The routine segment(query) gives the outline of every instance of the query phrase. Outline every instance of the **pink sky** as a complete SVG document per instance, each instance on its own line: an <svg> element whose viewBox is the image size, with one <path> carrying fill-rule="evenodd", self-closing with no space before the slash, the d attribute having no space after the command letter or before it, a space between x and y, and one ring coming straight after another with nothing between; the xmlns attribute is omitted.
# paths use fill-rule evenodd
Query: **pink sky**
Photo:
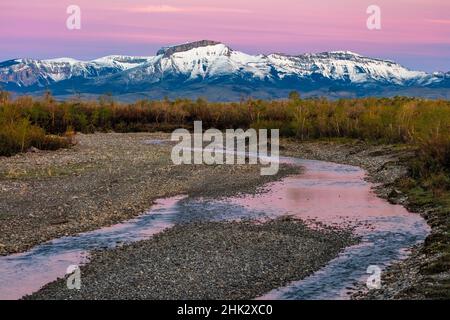
<svg viewBox="0 0 450 320"><path fill-rule="evenodd" d="M450 71L450 1L446 0L249 0L46 0L2 0L0 4L0 60L22 57L45 58L66 56L81 59L90 59L111 54L152 55L162 46L204 39L221 41L235 49L250 53L286 52L291 54L337 50L349 50L374 57L389 58L409 67L429 71ZM382 30L371 31L366 28L366 8L373 3L381 8ZM82 30L68 30L65 23L67 18L66 7L72 4L80 6L82 11Z"/></svg>

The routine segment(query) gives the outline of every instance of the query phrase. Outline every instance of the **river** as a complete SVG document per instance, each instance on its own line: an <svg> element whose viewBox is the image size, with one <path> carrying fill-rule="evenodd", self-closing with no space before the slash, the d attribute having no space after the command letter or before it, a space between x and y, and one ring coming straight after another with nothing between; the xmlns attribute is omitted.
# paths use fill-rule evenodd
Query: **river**
<svg viewBox="0 0 450 320"><path fill-rule="evenodd" d="M280 161L302 166L305 170L302 174L288 177L265 186L266 192L253 195L240 196L221 199L206 199L182 196L159 200L149 211L134 219L112 226L74 236L63 237L41 244L26 252L0 257L0 299L18 299L39 290L43 285L64 276L68 266L86 263L92 250L108 248L149 238L153 235L180 222L197 221L223 221L249 219L262 221L287 215L306 220L313 226L319 223L350 227L354 229L355 234L361 237L361 242L357 245L347 248L326 266L309 277L269 292L258 299L348 299L356 284L364 284L368 275L366 271L369 266L376 266L383 270L391 263L405 258L410 248L424 240L430 230L427 224L419 215L408 212L403 206L391 204L375 195L372 189L373 185L365 180L365 171L357 167L327 162L284 157Z"/></svg>

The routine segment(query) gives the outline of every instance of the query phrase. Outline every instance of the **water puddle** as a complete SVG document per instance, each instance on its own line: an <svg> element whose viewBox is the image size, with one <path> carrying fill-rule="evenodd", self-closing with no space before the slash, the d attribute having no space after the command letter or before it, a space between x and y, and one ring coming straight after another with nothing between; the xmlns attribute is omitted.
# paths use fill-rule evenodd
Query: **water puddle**
<svg viewBox="0 0 450 320"><path fill-rule="evenodd" d="M365 282L367 266L374 265L384 268L393 261L405 258L407 249L424 240L429 231L427 224L419 215L410 213L401 206L391 204L377 197L371 190L372 185L364 180L365 172L355 167L319 161L314 161L291 158L281 158L282 162L294 163L305 167L305 172L301 175L289 177L267 185L268 192L261 194L217 200L181 197L160 200L151 210L135 219L110 227L69 237L63 237L37 246L28 252L0 257L0 299L16 299L36 291L44 285L64 275L69 265L78 265L86 262L92 250L112 247L149 238L155 234L178 223L194 221L218 221L252 219L263 220L288 215L304 219L311 219L328 224L348 225L355 227L355 231L363 239L359 245L348 248L325 267L309 277L264 295L261 299L348 299L348 288L357 283Z"/></svg>

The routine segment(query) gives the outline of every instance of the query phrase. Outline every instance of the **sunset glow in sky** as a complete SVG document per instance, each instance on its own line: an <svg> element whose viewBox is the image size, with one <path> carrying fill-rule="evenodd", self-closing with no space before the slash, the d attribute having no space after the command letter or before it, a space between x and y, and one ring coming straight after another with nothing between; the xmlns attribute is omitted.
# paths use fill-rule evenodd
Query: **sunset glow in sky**
<svg viewBox="0 0 450 320"><path fill-rule="evenodd" d="M224 42L234 49L250 53L284 52L291 54L337 50L350 50L368 56L392 59L410 68L429 71L450 71L450 1L445 0L243 0L34 0L1 0L0 5L0 60L22 57L42 58L69 57L80 59L90 59L112 54L153 55L162 46L204 39L209 39ZM367 7L374 4L381 8L382 30L367 30ZM66 29L67 7L74 4L81 8L81 30L70 30Z"/></svg>

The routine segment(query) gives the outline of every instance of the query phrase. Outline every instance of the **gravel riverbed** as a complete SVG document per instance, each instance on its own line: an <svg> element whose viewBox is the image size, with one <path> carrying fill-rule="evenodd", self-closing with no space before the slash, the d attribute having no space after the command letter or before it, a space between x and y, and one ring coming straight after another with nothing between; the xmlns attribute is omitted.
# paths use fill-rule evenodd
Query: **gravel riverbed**
<svg viewBox="0 0 450 320"><path fill-rule="evenodd" d="M25 250L37 244L58 237L96 229L130 219L150 208L155 199L179 194L216 197L260 191L265 183L299 171L298 168L282 167L278 176L260 177L258 166L173 166L170 161L170 145L146 143L153 139L167 139L167 134L149 133L127 134L98 134L77 136L77 145L71 149L48 152L27 153L0 160L0 254L4 255ZM311 230L298 221L281 220L261 225L246 223L210 223L179 225L149 240L118 248L94 253L92 262L83 267L83 290L76 292L66 292L64 280L53 282L30 298L42 299L77 298L153 298L158 299L193 298L251 298L294 280L303 278L335 257L342 248L355 242L346 230ZM379 184L374 191L386 200L409 207L408 198L395 188L395 180L408 174L403 159L414 155L408 147L370 145L360 142L306 142L283 140L281 150L283 155L355 165L367 169L369 181ZM407 260L395 264L383 274L383 289L367 292L363 287L354 298L389 299L424 298L418 289L427 280L420 273L420 265L431 263L434 258L417 247ZM414 208L426 218L433 218L433 208ZM439 229L433 226L432 234L439 234Z"/></svg>
<svg viewBox="0 0 450 320"><path fill-rule="evenodd" d="M61 279L48 285L26 299L217 299L250 299L255 298L273 289L287 284L292 281L304 278L320 268L333 258L345 247L355 243L350 232L328 228L312 229L300 221L283 218L260 224L245 222L218 222L196 223L176 226L150 239L111 250L96 252L89 263L81 268L82 281L81 290L67 290L66 279Z"/></svg>
<svg viewBox="0 0 450 320"><path fill-rule="evenodd" d="M29 152L11 157L0 157L0 256L24 251L36 245L55 238L93 230L118 223L141 214L150 208L156 199L183 194L195 196L207 196L214 197L256 192L266 183L299 171L298 167L282 166L276 176L261 176L259 165L174 165L171 160L171 144L150 143L159 139L170 139L170 135L161 133L98 133L86 135L77 133L76 144L73 148L50 151Z"/></svg>

